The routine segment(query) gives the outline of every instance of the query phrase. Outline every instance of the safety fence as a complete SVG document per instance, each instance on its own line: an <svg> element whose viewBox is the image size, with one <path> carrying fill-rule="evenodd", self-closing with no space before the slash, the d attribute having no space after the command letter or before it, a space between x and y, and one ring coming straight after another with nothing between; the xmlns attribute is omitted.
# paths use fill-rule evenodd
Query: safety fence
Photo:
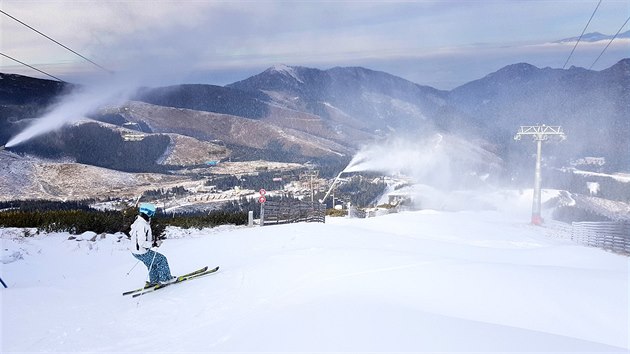
<svg viewBox="0 0 630 354"><path fill-rule="evenodd" d="M325 222L326 209L325 205L317 202L289 201L268 201L263 204L261 210L261 226L301 222Z"/></svg>
<svg viewBox="0 0 630 354"><path fill-rule="evenodd" d="M617 253L626 255L630 255L630 221L619 221L617 222L572 222L571 239L576 242L584 245L601 248L607 250Z"/></svg>

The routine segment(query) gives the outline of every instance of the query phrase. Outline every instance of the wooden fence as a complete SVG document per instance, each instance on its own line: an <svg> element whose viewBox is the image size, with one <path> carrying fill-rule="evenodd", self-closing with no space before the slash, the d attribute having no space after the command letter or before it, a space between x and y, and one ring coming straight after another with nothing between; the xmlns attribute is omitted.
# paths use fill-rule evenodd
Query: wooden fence
<svg viewBox="0 0 630 354"><path fill-rule="evenodd" d="M584 245L601 248L617 253L626 255L630 255L630 222L626 221L621 221L617 222L572 222L571 239L574 241Z"/></svg>
<svg viewBox="0 0 630 354"><path fill-rule="evenodd" d="M325 222L325 217L326 209L325 205L317 202L280 201L268 201L263 204L262 209L261 225L273 225L300 222Z"/></svg>

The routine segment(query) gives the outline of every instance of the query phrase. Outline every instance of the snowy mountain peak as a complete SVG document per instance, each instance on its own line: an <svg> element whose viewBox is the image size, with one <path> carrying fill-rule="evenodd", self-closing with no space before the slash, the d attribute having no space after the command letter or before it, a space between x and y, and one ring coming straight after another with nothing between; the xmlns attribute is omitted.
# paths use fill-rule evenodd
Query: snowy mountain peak
<svg viewBox="0 0 630 354"><path fill-rule="evenodd" d="M295 67L288 66L284 64L276 64L267 70L268 73L276 73L284 75L292 78L297 81L301 83L304 83Z"/></svg>
<svg viewBox="0 0 630 354"><path fill-rule="evenodd" d="M537 70L539 69L535 66L531 64L525 63L519 63L515 64L509 65L498 71L513 72L528 72Z"/></svg>
<svg viewBox="0 0 630 354"><path fill-rule="evenodd" d="M619 75L623 77L630 77L630 58L626 58L619 61L619 62L607 69L602 70L602 72L607 72Z"/></svg>
<svg viewBox="0 0 630 354"><path fill-rule="evenodd" d="M555 43L570 43L575 42L579 40L585 42L595 42L605 40L610 40L615 36L611 35L607 35L597 32L590 33L586 33L580 37L573 37L562 39ZM620 38L630 38L630 31L626 31L626 32L618 34L615 38L619 39Z"/></svg>
<svg viewBox="0 0 630 354"><path fill-rule="evenodd" d="M535 66L527 63L519 63L515 64L509 65L493 73L487 75L486 78L492 78L501 80L501 79L518 77L519 78L524 78L530 76L535 73L541 70Z"/></svg>

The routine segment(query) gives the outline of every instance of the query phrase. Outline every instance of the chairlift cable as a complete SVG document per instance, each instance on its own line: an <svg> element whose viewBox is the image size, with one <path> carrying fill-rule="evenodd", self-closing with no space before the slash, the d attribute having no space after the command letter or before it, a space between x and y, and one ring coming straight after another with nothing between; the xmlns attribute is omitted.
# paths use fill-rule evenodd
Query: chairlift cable
<svg viewBox="0 0 630 354"><path fill-rule="evenodd" d="M59 42L43 33L29 25L0 9L0 12L21 24L41 35L59 45L75 54L96 66L101 69L113 75L113 72L96 63L88 58L75 51Z"/></svg>
<svg viewBox="0 0 630 354"><path fill-rule="evenodd" d="M589 70L592 69L592 68L601 57L607 49L612 42L618 35L621 31L626 25L630 19L630 17L628 17L625 21L623 25L621 26L617 32L602 51L597 58L589 68Z"/></svg>
<svg viewBox="0 0 630 354"><path fill-rule="evenodd" d="M67 82L50 74L44 71L30 65L0 52L0 56L1 55L9 59L19 63L30 68L46 75L60 82L65 83Z"/></svg>
<svg viewBox="0 0 630 354"><path fill-rule="evenodd" d="M602 1L603 0L599 0L599 1L595 9L592 14L583 30L573 48L571 52L565 62L562 68L562 69L566 69L565 68L574 52L581 39L590 23L594 16Z"/></svg>

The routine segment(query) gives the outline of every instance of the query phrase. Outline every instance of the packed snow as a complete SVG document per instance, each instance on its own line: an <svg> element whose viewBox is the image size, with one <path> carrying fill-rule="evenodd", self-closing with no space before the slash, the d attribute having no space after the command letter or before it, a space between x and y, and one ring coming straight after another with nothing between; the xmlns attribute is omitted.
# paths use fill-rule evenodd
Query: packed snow
<svg viewBox="0 0 630 354"><path fill-rule="evenodd" d="M168 229L168 238L159 250L168 257L172 272L179 275L206 265L222 267L217 273L135 298L120 295L145 283L148 271L126 251L126 239L122 234L108 235L85 234L71 237L68 233L35 234L34 230L2 229L2 267L0 275L9 288L0 290L2 308L1 348L2 353L35 352L443 352L453 353L558 352L627 353L629 349L629 258L575 244L547 227L530 226L531 193L506 192L485 198L486 203L471 210L424 210L403 212L365 219L327 218L325 223L305 223L251 228L228 226L199 230Z"/></svg>

